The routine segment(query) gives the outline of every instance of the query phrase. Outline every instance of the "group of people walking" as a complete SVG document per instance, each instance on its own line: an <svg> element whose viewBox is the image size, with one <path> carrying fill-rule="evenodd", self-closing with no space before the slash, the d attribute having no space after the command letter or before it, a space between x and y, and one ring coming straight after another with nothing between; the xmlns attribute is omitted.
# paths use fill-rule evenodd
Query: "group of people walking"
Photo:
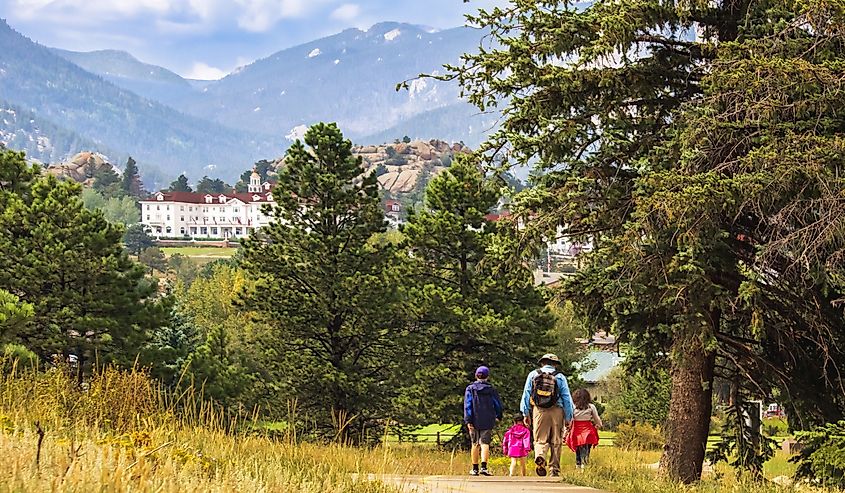
<svg viewBox="0 0 845 493"><path fill-rule="evenodd" d="M576 466L581 469L588 463L591 449L598 444L598 430L603 425L588 390L582 388L571 394L566 378L560 371L561 361L555 354L544 354L539 361L539 367L528 374L523 391L519 413L513 417L513 424L504 435L502 443L503 453L511 458L510 475L526 474L526 459L533 450L534 454L535 471L538 476L559 476L562 444L566 443L576 455ZM464 421L468 428L471 442L472 476L491 476L488 466L493 430L497 422L503 418L503 405L497 392L489 381L490 369L482 365L475 372L475 381L466 388L464 400Z"/></svg>

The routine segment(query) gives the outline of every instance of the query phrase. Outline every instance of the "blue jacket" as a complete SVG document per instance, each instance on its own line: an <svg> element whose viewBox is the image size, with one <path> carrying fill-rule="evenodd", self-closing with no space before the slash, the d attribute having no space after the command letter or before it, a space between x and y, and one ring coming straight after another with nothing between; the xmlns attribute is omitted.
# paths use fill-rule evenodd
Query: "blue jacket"
<svg viewBox="0 0 845 493"><path fill-rule="evenodd" d="M465 393L464 404L464 422L471 425L480 430L494 429L497 419L502 419L503 413L503 407L499 395L493 386L489 382L479 380L467 386Z"/></svg>
<svg viewBox="0 0 845 493"><path fill-rule="evenodd" d="M557 406L563 408L566 422L572 421L574 408L567 381L563 374L559 373L555 376L557 384L558 394ZM530 398L533 391L533 382L539 371L551 373L557 370L551 365L546 365L539 369L530 372L526 380L521 405L521 411L523 415L529 415L531 408Z"/></svg>

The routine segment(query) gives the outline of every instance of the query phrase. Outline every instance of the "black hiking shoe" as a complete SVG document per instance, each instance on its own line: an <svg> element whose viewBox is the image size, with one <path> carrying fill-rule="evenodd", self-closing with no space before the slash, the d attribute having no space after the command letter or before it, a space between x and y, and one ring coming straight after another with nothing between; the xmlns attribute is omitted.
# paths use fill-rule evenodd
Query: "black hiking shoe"
<svg viewBox="0 0 845 493"><path fill-rule="evenodd" d="M537 456L534 461L537 466L535 470L536 474L541 477L545 477L547 473L545 465L546 465L545 457L541 456Z"/></svg>

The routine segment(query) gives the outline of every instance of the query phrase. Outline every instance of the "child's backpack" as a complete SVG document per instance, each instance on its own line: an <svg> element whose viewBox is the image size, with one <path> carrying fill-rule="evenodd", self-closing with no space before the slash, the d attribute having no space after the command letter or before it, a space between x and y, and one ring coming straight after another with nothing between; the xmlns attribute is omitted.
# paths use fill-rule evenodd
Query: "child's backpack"
<svg viewBox="0 0 845 493"><path fill-rule="evenodd" d="M559 371L548 373L538 370L538 374L534 377L533 382L532 400L535 406L542 408L550 408L556 405L558 400L558 391L556 379L556 375L560 373Z"/></svg>

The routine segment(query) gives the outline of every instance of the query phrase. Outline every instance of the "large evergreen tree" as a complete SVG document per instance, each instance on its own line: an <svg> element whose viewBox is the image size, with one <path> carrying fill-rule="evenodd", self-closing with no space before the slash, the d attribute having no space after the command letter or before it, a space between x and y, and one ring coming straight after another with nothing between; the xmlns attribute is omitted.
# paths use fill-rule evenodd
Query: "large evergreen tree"
<svg viewBox="0 0 845 493"><path fill-rule="evenodd" d="M136 162L132 157L129 157L125 166L122 179L122 189L125 194L137 198L142 198L145 193Z"/></svg>
<svg viewBox="0 0 845 493"><path fill-rule="evenodd" d="M188 178L184 174L180 174L178 178L171 183L168 190L172 192L191 192L193 191L188 182Z"/></svg>
<svg viewBox="0 0 845 493"><path fill-rule="evenodd" d="M746 234L716 241L725 231L708 220L713 211L700 208L693 224L702 224L699 239L714 235L708 243L685 242L685 230L675 222L678 216L710 196L706 193L685 197L684 203L658 217L641 202L668 197L650 192L661 172L676 170L680 159L677 122L683 105L700 103L705 94L701 82L713 69L713 62L724 47L768 37L796 20L796 4L728 0L712 2L598 1L585 8L554 0L515 1L506 8L481 13L471 21L493 31L491 44L468 56L445 77L458 79L470 100L484 110L505 103L503 124L484 149L491 153L504 149L517 162L535 163L540 186L523 194L516 205L537 240L562 232L576 240L591 241L598 247L566 294L595 322L617 330L624 341L630 342L639 362L664 362L671 367L672 399L666 427L666 445L661 463L672 478L689 483L700 477L708 431L717 358L730 356L722 350L728 345L745 356L759 349L735 331L745 319L736 317L724 291L739 292L744 283L730 285L725 279L743 279L745 265L737 259L734 242L756 237ZM751 70L731 80L743 91ZM742 142L746 145L758 135L751 131ZM787 334L783 325L774 324L772 330ZM769 372L779 371L770 361ZM711 127L698 124L704 133ZM796 37L811 35L808 29Z"/></svg>
<svg viewBox="0 0 845 493"><path fill-rule="evenodd" d="M146 249L155 245L154 239L148 234L144 225L142 224L133 224L128 226L124 234L123 239L125 246L128 251L136 256L139 256Z"/></svg>
<svg viewBox="0 0 845 493"><path fill-rule="evenodd" d="M246 306L261 314L261 319L275 329L289 379L283 383L290 395L297 397L304 419L353 439L360 439L364 430L391 416L397 397L410 369L403 367L408 348L416 344L406 322L403 258L391 242L374 241L374 236L386 230L376 177L364 174L361 158L352 156L352 146L335 124L317 124L309 129L302 142L296 141L286 154L286 162L273 193L277 204L269 211L276 220L244 243L243 267L255 278L255 287L246 294Z"/></svg>
<svg viewBox="0 0 845 493"><path fill-rule="evenodd" d="M535 366L539 355L557 346L558 342L551 334L554 323L543 296L534 286L530 263L518 255L514 235L515 224L490 222L485 217L497 203L503 183L484 177L477 159L463 154L446 170L430 181L425 193L425 208L409 214L408 223L403 227L421 286L415 294L415 303L434 343L425 346L416 365L415 409L422 414L421 419L437 416L444 420L460 419L462 390L478 365L491 365L500 392L508 405L514 405L519 401L526 372Z"/></svg>
<svg viewBox="0 0 845 493"><path fill-rule="evenodd" d="M21 154L0 151L0 179L3 183L0 200L0 286L34 308L33 320L12 334L12 340L23 345L46 361L57 355L69 359L74 356L81 371L90 368L96 354L101 363L112 361L129 364L150 332L160 324L160 305L153 300L155 285L144 280L143 268L128 259L121 246L122 228L108 223L99 212L85 210L80 198L81 186L71 182L60 182L51 176L33 178Z"/></svg>

